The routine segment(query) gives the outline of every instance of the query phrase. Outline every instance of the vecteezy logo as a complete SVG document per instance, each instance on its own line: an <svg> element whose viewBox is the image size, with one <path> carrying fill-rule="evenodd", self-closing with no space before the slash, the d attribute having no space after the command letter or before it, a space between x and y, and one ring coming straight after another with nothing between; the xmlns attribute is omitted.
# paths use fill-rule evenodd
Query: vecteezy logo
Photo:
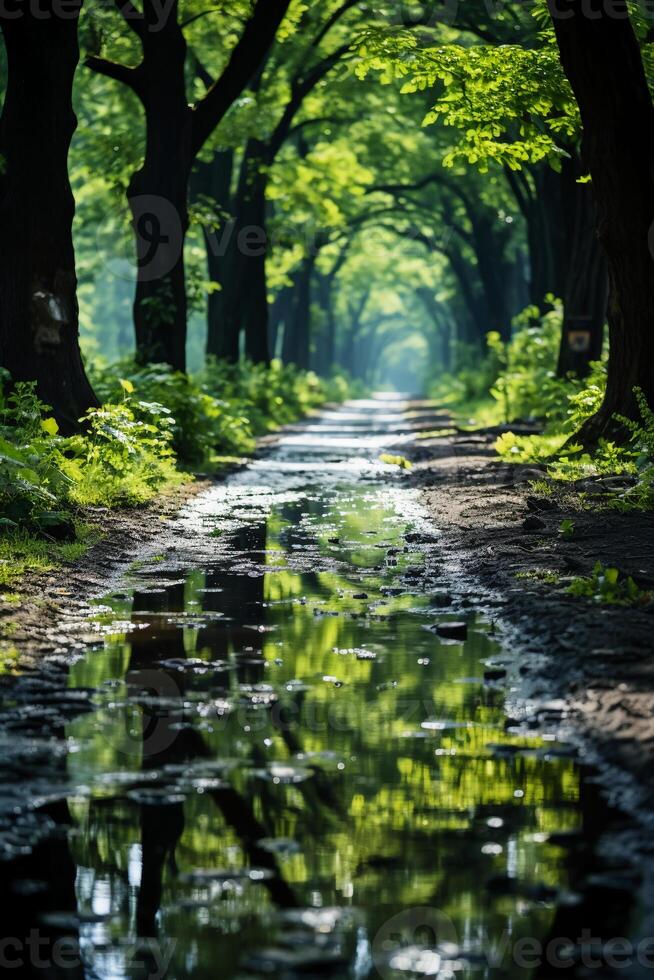
<svg viewBox="0 0 654 980"><path fill-rule="evenodd" d="M450 918L438 909L426 905L405 910L386 921L378 931L372 943L372 958L379 975L385 980L390 980L405 975L436 976L441 972L444 961L456 956L458 949L456 930Z"/></svg>
<svg viewBox="0 0 654 980"><path fill-rule="evenodd" d="M134 228L136 236L136 250L139 281L146 282L158 280L169 274L180 258L183 246L183 234L182 223L179 213L172 203L163 197L151 195L141 195L130 199Z"/></svg>
<svg viewBox="0 0 654 980"><path fill-rule="evenodd" d="M168 275L176 264L182 253L184 238L182 223L179 213L172 203L163 197L152 195L140 195L133 197L115 212L106 215L95 227L95 253L102 258L104 273L108 272L116 278L129 282L144 282L155 281Z"/></svg>

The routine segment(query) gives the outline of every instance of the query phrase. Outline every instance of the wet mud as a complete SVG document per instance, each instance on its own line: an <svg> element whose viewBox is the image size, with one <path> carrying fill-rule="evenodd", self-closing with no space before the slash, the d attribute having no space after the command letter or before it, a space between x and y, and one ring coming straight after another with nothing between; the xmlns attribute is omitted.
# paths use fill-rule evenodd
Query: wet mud
<svg viewBox="0 0 654 980"><path fill-rule="evenodd" d="M329 409L287 433L261 459L194 496L158 535L141 542L138 561L112 579L90 608L69 605L70 625L61 624L60 643L32 667L3 678L0 709L0 876L8 904L0 960L17 975L46 977L299 978L528 977L634 975L649 968L645 950L636 951L646 921L641 899L645 869L624 844L637 838L632 819L608 801L558 703L525 695L523 661L489 589L463 580L444 531L407 473L380 460L381 453L410 451L415 420L398 399L378 398ZM616 936L632 943L631 964L617 963Z"/></svg>

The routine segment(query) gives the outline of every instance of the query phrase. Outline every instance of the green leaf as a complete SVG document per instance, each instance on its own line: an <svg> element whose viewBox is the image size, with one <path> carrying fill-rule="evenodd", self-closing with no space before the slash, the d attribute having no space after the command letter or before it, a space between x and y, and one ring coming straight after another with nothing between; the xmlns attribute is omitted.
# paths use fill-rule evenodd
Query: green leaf
<svg viewBox="0 0 654 980"><path fill-rule="evenodd" d="M40 424L42 431L48 435L53 436L57 435L59 431L59 427L57 421L52 417L50 417L45 419L41 420Z"/></svg>

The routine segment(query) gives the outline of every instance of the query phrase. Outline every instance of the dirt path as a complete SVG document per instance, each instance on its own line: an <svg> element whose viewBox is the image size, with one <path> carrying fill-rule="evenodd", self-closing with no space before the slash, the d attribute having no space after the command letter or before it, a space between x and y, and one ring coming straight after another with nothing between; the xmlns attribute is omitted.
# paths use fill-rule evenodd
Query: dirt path
<svg viewBox="0 0 654 980"><path fill-rule="evenodd" d="M496 431L416 440L406 453L415 462L410 481L421 489L424 503L444 536L438 550L460 601L484 607L500 620L519 653L522 695L534 723L558 718L581 737L589 757L601 759L619 802L648 818L654 795L654 608L630 609L596 604L591 600L572 597L567 591L573 576L589 576L597 560L632 576L644 590L654 585L654 516L582 510L570 500L557 502L535 497L531 483L544 475L538 468L502 464L492 449ZM441 428L451 423L447 415L434 416L428 407L417 405L414 415L415 430ZM574 521L574 535L566 540L558 529L565 518Z"/></svg>
<svg viewBox="0 0 654 980"><path fill-rule="evenodd" d="M438 861L447 869L430 902L469 909L482 929L489 908L539 920L543 904L556 911L554 935L574 937L578 921L614 937L630 924L636 894L645 900L637 934L654 936L652 855L642 825L651 817L654 673L650 666L652 614L601 608L566 594L566 577L589 571L598 556L645 581L652 564L653 521L639 517L599 518L561 506L542 510L530 496L529 480L540 474L495 463L490 433L416 438L450 423L427 406L358 402L287 429L277 448L222 484L195 483L148 510L111 517L97 514L106 536L79 564L29 584L10 633L30 671L4 679L5 794L15 811L33 793L74 799L71 881L98 881L120 900L124 866L93 865L99 823L78 819L86 795L100 823L130 820L134 842L146 826L174 852L185 820L197 833L190 866L206 882L208 827L215 868L225 868L233 858L232 830L245 838L242 860L266 869L265 885L275 903L308 902L318 887L328 907L352 901L366 910L373 960L386 927L435 887ZM309 877L285 880L284 855L290 846L313 858L330 853L350 877L326 873L322 856ZM158 790L143 779L147 729L128 722L136 705L151 712L167 744L148 747ZM152 921L162 894L156 848L143 875L157 885L140 896ZM184 929L193 922L194 878L178 881ZM268 725L268 711L282 697L297 709L288 726ZM599 783L635 821L610 813L594 784ZM380 463L380 453L413 457L412 471ZM104 619L89 622L89 599L105 595ZM241 773L233 786L216 777L225 759ZM337 723L315 727L324 706L338 710ZM572 514L575 538L563 541L557 528ZM237 941L229 974L236 976L243 943ZM293 821L285 808L285 793L293 792ZM579 903L559 904L559 887ZM23 829L32 847L35 829L28 819ZM596 777L578 762L597 761ZM214 729L216 707L227 719ZM343 827L331 836L342 806ZM83 854L74 841L86 834Z"/></svg>
<svg viewBox="0 0 654 980"><path fill-rule="evenodd" d="M626 803L651 802L654 786L654 609L632 610L603 606L568 596L567 589L572 576L589 574L598 559L633 576L644 589L654 585L654 517L640 514L592 513L564 504L543 504L535 499L530 483L543 475L537 468L503 465L493 452L494 431L422 439L419 433L451 427L451 418L425 404L413 403L396 448L415 464L405 479L421 489L423 502L442 534L434 560L452 593L453 608L481 607L500 619L520 651L521 694L533 704L534 725L543 714L537 703L564 698L556 713L588 738L588 747L636 780L620 780ZM23 667L35 666L43 655L88 642L89 600L109 591L126 569L155 544L163 556L174 554L180 535L178 516L183 507L212 484L200 478L155 501L149 508L118 513L96 512L88 516L102 526L105 536L78 562L22 583L20 605L1 610L4 639L18 649ZM566 541L558 531L565 517L575 521L574 537ZM278 440L270 438L259 446L260 457L270 451ZM286 428L286 435L304 431L302 423ZM410 431L419 437L407 444Z"/></svg>

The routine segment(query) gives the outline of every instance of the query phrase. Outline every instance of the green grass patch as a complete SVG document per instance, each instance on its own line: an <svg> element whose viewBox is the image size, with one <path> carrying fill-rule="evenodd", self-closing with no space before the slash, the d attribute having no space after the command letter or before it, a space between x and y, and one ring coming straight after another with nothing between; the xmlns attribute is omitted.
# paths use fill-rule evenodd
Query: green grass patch
<svg viewBox="0 0 654 980"><path fill-rule="evenodd" d="M599 560L594 567L592 574L586 577L578 577L573 580L568 590L571 595L582 598L588 598L599 604L627 606L641 606L650 603L653 597L651 592L641 590L632 578L621 573L617 568L605 567Z"/></svg>
<svg viewBox="0 0 654 980"><path fill-rule="evenodd" d="M535 569L516 573L514 577L518 580L534 581L549 585L557 585L560 580L560 575L555 571L544 569Z"/></svg>
<svg viewBox="0 0 654 980"><path fill-rule="evenodd" d="M15 675L20 672L18 671L20 656L18 650L11 645L6 647L0 647L0 676Z"/></svg>
<svg viewBox="0 0 654 980"><path fill-rule="evenodd" d="M0 537L0 589L5 589L20 582L25 576L50 572L81 558L90 546L100 539L100 531L82 526L78 530L78 539L71 541L59 542L38 536L22 528L3 533ZM4 603L16 603L20 598L15 592L2 596Z"/></svg>

